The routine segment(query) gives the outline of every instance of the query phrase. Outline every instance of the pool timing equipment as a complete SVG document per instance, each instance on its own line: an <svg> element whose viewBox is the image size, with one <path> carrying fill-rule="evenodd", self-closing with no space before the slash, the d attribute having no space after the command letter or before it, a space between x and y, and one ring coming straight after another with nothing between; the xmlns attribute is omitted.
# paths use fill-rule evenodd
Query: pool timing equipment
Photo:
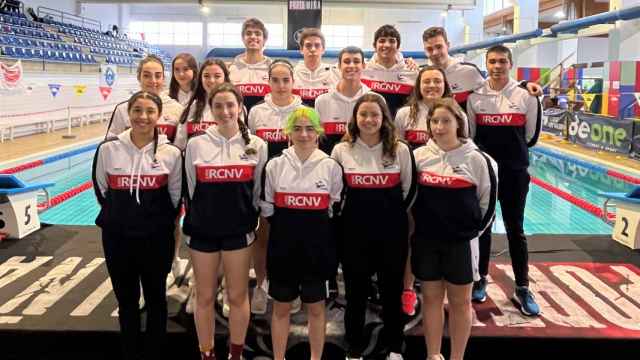
<svg viewBox="0 0 640 360"><path fill-rule="evenodd" d="M20 239L37 230L41 227L38 212L38 195L44 191L47 198L49 197L46 188L55 185L51 183L26 184L13 175L0 175L0 233L4 234L7 238Z"/></svg>

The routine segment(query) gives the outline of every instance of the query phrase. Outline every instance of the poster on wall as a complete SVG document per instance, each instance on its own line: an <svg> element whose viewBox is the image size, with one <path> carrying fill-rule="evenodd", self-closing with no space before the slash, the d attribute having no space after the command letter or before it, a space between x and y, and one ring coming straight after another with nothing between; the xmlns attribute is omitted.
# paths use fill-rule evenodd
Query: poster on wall
<svg viewBox="0 0 640 360"><path fill-rule="evenodd" d="M115 84L117 80L117 66L113 65L101 64L100 73L100 80L99 87L107 87L112 88Z"/></svg>
<svg viewBox="0 0 640 360"><path fill-rule="evenodd" d="M633 121L629 119L618 120L614 118L606 117L593 114L579 113L574 113L569 123L568 132L569 141L591 148L613 152L629 154L631 150L631 143L633 132Z"/></svg>
<svg viewBox="0 0 640 360"><path fill-rule="evenodd" d="M310 27L320 28L322 21L321 17L322 13L322 0L288 0L288 10L287 17L288 21L287 32L287 50L299 50L299 36L303 29Z"/></svg>

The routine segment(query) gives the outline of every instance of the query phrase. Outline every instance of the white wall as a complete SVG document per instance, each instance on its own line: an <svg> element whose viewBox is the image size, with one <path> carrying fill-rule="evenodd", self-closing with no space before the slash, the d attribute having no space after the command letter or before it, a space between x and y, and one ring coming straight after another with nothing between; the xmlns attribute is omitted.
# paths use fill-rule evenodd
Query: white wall
<svg viewBox="0 0 640 360"><path fill-rule="evenodd" d="M117 4L81 4L80 9L80 14L81 16L100 21L102 26L102 31L106 31L111 29L114 24L121 28L119 21L119 13L122 6Z"/></svg>
<svg viewBox="0 0 640 360"><path fill-rule="evenodd" d="M62 11L73 14L77 14L77 0L58 0L54 1L46 0L22 0L26 11L27 7L31 7L37 12L38 6L48 7L49 8Z"/></svg>

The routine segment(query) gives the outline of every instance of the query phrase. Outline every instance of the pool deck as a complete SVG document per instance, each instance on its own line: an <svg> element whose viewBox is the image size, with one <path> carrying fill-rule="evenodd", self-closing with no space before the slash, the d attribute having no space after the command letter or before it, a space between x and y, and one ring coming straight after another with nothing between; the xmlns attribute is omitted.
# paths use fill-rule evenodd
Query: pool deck
<svg viewBox="0 0 640 360"><path fill-rule="evenodd" d="M0 144L0 163L11 161L32 155L37 153L44 152L86 141L95 138L102 136L106 133L107 123L100 123L98 124L93 124L79 128L72 128L71 134L77 136L72 139L66 139L62 137L68 133L66 129L49 133L45 133L17 138L12 141L6 141Z"/></svg>

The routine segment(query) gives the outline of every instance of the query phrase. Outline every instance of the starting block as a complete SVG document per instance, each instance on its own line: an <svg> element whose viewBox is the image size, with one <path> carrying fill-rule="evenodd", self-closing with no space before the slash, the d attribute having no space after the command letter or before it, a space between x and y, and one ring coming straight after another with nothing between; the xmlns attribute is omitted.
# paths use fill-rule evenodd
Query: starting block
<svg viewBox="0 0 640 360"><path fill-rule="evenodd" d="M37 230L40 228L37 197L40 192L44 191L48 199L48 195L46 188L55 185L51 183L26 184L13 175L0 175L0 233L9 238L20 239Z"/></svg>
<svg viewBox="0 0 640 360"><path fill-rule="evenodd" d="M603 216L606 220L609 215L609 208L615 206L615 222L612 237L615 240L632 249L640 249L640 187L638 187L629 193L607 192L601 192L598 195L606 199L603 205Z"/></svg>

